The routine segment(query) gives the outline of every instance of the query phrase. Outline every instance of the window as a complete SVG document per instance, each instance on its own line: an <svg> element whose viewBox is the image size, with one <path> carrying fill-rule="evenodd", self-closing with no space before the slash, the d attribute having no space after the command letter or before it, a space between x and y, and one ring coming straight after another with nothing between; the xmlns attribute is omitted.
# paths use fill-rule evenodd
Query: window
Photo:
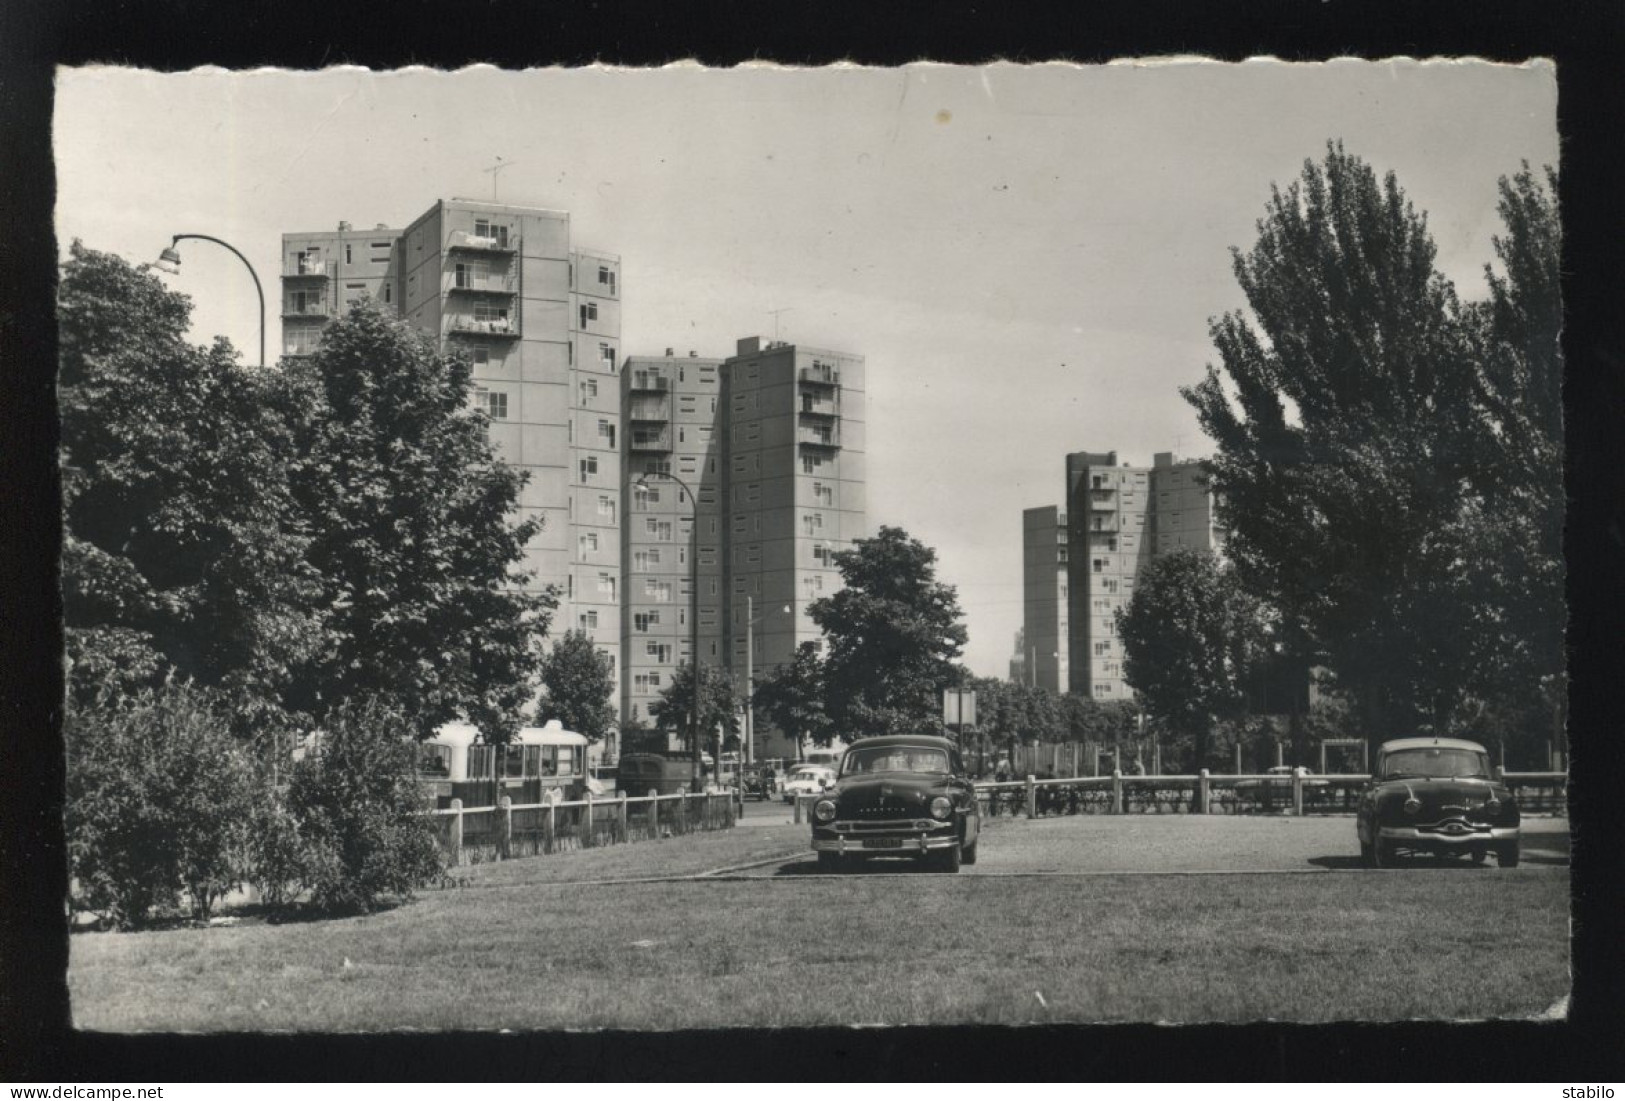
<svg viewBox="0 0 1625 1101"><path fill-rule="evenodd" d="M579 625L584 630L596 629L598 625L598 614L596 610L588 610L581 613L579 617Z"/></svg>
<svg viewBox="0 0 1625 1101"><path fill-rule="evenodd" d="M702 547L699 551L699 565L716 565L717 561L717 552L716 548L710 547Z"/></svg>
<svg viewBox="0 0 1625 1101"><path fill-rule="evenodd" d="M592 378L585 378L580 381L579 387L580 405L587 406L598 394L597 380Z"/></svg>
<svg viewBox="0 0 1625 1101"><path fill-rule="evenodd" d="M653 601L661 603L667 603L671 601L672 593L671 583L650 578L645 580L645 596Z"/></svg>
<svg viewBox="0 0 1625 1101"><path fill-rule="evenodd" d="M804 588L807 599L815 599L823 589L823 576L814 574L802 577Z"/></svg>
<svg viewBox="0 0 1625 1101"><path fill-rule="evenodd" d="M761 560L761 548L760 544L751 544L747 546L745 560L747 564L759 564Z"/></svg>
<svg viewBox="0 0 1625 1101"><path fill-rule="evenodd" d="M661 619L659 611L648 611L650 612L635 613L633 617L635 631L646 632L652 627L660 625Z"/></svg>
<svg viewBox="0 0 1625 1101"><path fill-rule="evenodd" d="M1098 573L1104 572L1105 560L1103 559L1097 558L1093 560L1092 565L1093 572Z"/></svg>
<svg viewBox="0 0 1625 1101"><path fill-rule="evenodd" d="M580 304L579 311L580 328L584 329L588 327L589 322L596 321L598 317L597 302L585 302Z"/></svg>
<svg viewBox="0 0 1625 1101"><path fill-rule="evenodd" d="M657 690L661 687L661 673L651 671L647 673L634 673L634 689Z"/></svg>
<svg viewBox="0 0 1625 1101"><path fill-rule="evenodd" d="M751 483L746 486L745 496L746 502L753 503L760 501L760 483Z"/></svg>
<svg viewBox="0 0 1625 1101"><path fill-rule="evenodd" d="M612 524L616 521L616 510L614 498L605 496L598 496L598 516Z"/></svg>
<svg viewBox="0 0 1625 1101"><path fill-rule="evenodd" d="M599 350L600 360L605 369L610 371L614 370L616 356L615 349L610 345L606 343L599 343Z"/></svg>
<svg viewBox="0 0 1625 1101"><path fill-rule="evenodd" d="M616 434L614 425L609 419L599 419L597 423L598 433L600 437L607 441L607 446L613 448L615 445L615 438Z"/></svg>
<svg viewBox="0 0 1625 1101"><path fill-rule="evenodd" d="M612 601L616 598L616 580L612 575L601 572L598 576L598 588L600 596Z"/></svg>
<svg viewBox="0 0 1625 1101"><path fill-rule="evenodd" d="M804 535L813 536L823 529L823 518L821 513L808 513L803 516Z"/></svg>
<svg viewBox="0 0 1625 1101"><path fill-rule="evenodd" d="M1097 641L1094 645L1094 654L1097 656L1103 656L1111 652L1111 643L1108 639L1104 641Z"/></svg>
<svg viewBox="0 0 1625 1101"><path fill-rule="evenodd" d="M748 521L746 516L742 515L737 515L734 517L732 530L735 535L746 534Z"/></svg>
<svg viewBox="0 0 1625 1101"><path fill-rule="evenodd" d="M815 562L827 567L832 563L832 554L831 549L828 544L821 542L813 543L812 550L812 556Z"/></svg>
<svg viewBox="0 0 1625 1101"><path fill-rule="evenodd" d="M606 266L600 265L598 271L598 283L608 288L611 294L615 292L616 284L616 273Z"/></svg>
<svg viewBox="0 0 1625 1101"><path fill-rule="evenodd" d="M594 532L585 532L578 537L578 543L580 554L584 557L590 552L596 552L599 548L598 534Z"/></svg>
<svg viewBox="0 0 1625 1101"><path fill-rule="evenodd" d="M508 244L508 226L497 224L488 219L483 218L475 220L473 236L491 241L498 247L506 248Z"/></svg>
<svg viewBox="0 0 1625 1101"><path fill-rule="evenodd" d="M319 341L320 330L313 328L289 328L284 330L284 345L285 353L291 355L307 355L314 352Z"/></svg>
<svg viewBox="0 0 1625 1101"><path fill-rule="evenodd" d="M833 487L819 482L814 482L812 489L815 502L829 507L833 507Z"/></svg>
<svg viewBox="0 0 1625 1101"><path fill-rule="evenodd" d="M661 542L671 542L673 535L673 529L671 520L648 517L645 524L645 530L647 535Z"/></svg>
<svg viewBox="0 0 1625 1101"><path fill-rule="evenodd" d="M459 262L454 265L453 287L460 289L472 289L485 285L489 272L488 265L481 263Z"/></svg>
<svg viewBox="0 0 1625 1101"><path fill-rule="evenodd" d="M483 346L473 348L471 352L471 361L477 367L487 367L489 364L489 349Z"/></svg>
<svg viewBox="0 0 1625 1101"><path fill-rule="evenodd" d="M474 320L478 323L492 327L494 331L506 331L508 315L508 307L485 303L474 306Z"/></svg>
<svg viewBox="0 0 1625 1101"><path fill-rule="evenodd" d="M598 474L598 465L597 456L591 455L579 459L578 465L580 481L588 481Z"/></svg>
<svg viewBox="0 0 1625 1101"><path fill-rule="evenodd" d="M1093 694L1098 697L1109 695L1110 686L1106 683L1096 682L1093 686Z"/></svg>
<svg viewBox="0 0 1625 1101"><path fill-rule="evenodd" d="M475 387L475 399L476 407L482 410L491 420L506 420L508 415L508 394L492 391L484 387Z"/></svg>
<svg viewBox="0 0 1625 1101"><path fill-rule="evenodd" d="M647 656L661 663L668 663L671 659L671 646L667 643L649 641L646 645L645 651Z"/></svg>
<svg viewBox="0 0 1625 1101"><path fill-rule="evenodd" d="M383 303L392 303L392 284L386 282L382 284L381 291Z"/></svg>
<svg viewBox="0 0 1625 1101"><path fill-rule="evenodd" d="M814 454L803 454L802 459L802 469L804 474L814 474L823 466L823 460L822 456Z"/></svg>
<svg viewBox="0 0 1625 1101"><path fill-rule="evenodd" d="M313 247L298 251L295 255L295 272L302 275L323 274L324 270L320 248Z"/></svg>

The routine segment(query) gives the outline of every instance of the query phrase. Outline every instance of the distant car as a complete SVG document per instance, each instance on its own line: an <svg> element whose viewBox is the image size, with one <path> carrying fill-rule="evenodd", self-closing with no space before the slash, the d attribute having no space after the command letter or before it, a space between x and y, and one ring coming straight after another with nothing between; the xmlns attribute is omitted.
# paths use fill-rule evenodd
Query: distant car
<svg viewBox="0 0 1625 1101"><path fill-rule="evenodd" d="M772 797L775 789L775 782L773 774L769 769L753 769L745 770L742 776L742 792L744 797L765 800Z"/></svg>
<svg viewBox="0 0 1625 1101"><path fill-rule="evenodd" d="M834 786L836 781L835 769L820 765L800 765L791 770L787 775L781 790L785 803L793 802L797 796L819 794Z"/></svg>
<svg viewBox="0 0 1625 1101"><path fill-rule="evenodd" d="M812 810L812 847L823 870L838 870L848 859L908 856L930 863L939 871L957 872L962 864L975 864L979 837L980 812L974 788L955 746L949 739L923 735L897 735L859 740L843 756L835 790L814 802Z"/></svg>
<svg viewBox="0 0 1625 1101"><path fill-rule="evenodd" d="M1501 868L1516 867L1520 858L1520 811L1509 789L1492 777L1489 755L1481 744L1461 739L1407 738L1382 744L1371 783L1362 794L1356 815L1361 857L1369 867L1388 867L1400 853L1466 856L1480 863L1492 852Z"/></svg>
<svg viewBox="0 0 1625 1101"><path fill-rule="evenodd" d="M1239 793L1256 796L1267 803L1272 802L1278 797L1290 802L1292 787L1292 777L1296 766L1281 765L1269 767L1264 778L1238 781L1235 786ZM1328 785L1328 781L1321 779L1304 779L1303 784L1305 790L1325 789Z"/></svg>

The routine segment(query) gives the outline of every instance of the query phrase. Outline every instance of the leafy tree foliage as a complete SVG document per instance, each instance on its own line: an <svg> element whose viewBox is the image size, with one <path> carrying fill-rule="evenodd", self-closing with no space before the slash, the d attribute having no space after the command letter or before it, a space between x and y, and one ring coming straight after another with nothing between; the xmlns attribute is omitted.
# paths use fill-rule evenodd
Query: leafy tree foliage
<svg viewBox="0 0 1625 1101"><path fill-rule="evenodd" d="M823 665L816 643L804 642L798 646L791 661L772 669L755 688L754 704L768 721L796 743L798 760L803 755L805 742L811 740L814 745L827 747L832 743L835 732L825 709L826 685Z"/></svg>
<svg viewBox="0 0 1625 1101"><path fill-rule="evenodd" d="M1246 682L1265 657L1266 641L1261 606L1240 589L1212 553L1182 548L1152 559L1140 573L1132 598L1117 619L1125 650L1125 678L1135 689L1149 712L1165 721L1171 733L1190 742L1197 768L1206 765L1212 749L1211 737L1215 721L1239 719L1246 712Z"/></svg>
<svg viewBox="0 0 1625 1101"><path fill-rule="evenodd" d="M313 752L296 764L288 789L288 810L302 844L285 875L308 884L314 904L323 911L337 913L370 912L384 897L406 897L441 871L442 857L429 820L419 812L429 807L416 776L415 746L401 734L410 728L408 717L387 701L349 702L330 713Z"/></svg>
<svg viewBox="0 0 1625 1101"><path fill-rule="evenodd" d="M137 927L187 893L194 918L205 919L221 896L244 877L245 822L249 819L255 791L254 758L245 745L231 734L218 693L177 683L124 698L107 698L68 711L68 764L65 821L72 876L78 885L77 905L110 915L121 928Z"/></svg>
<svg viewBox="0 0 1625 1101"><path fill-rule="evenodd" d="M875 538L857 540L853 548L833 556L845 584L840 591L814 602L807 611L829 640L825 664L827 713L838 730L849 736L938 730L941 690L956 680L955 660L960 656L967 636L954 588L935 580L936 553L896 527L882 527Z"/></svg>
<svg viewBox="0 0 1625 1101"><path fill-rule="evenodd" d="M296 667L315 658L323 644L316 572L305 557L310 543L288 480L295 456L294 431L271 396L278 383L273 373L242 368L224 340L206 349L186 343L190 303L143 270L74 242L59 285L60 374L64 503L63 604L77 700L118 685L149 684L166 668L197 682L273 699L287 690Z"/></svg>
<svg viewBox="0 0 1625 1101"><path fill-rule="evenodd" d="M707 745L718 746L723 737L740 733L739 701L727 674L719 667L682 662L674 672L670 683L649 707L656 728L669 736L675 735L684 747L697 756ZM695 692L696 668L698 672L698 722L699 738L695 736L692 711Z"/></svg>
<svg viewBox="0 0 1625 1101"><path fill-rule="evenodd" d="M322 653L301 668L302 706L318 715L347 700L381 698L407 715L419 737L458 717L474 723L489 741L503 743L521 726L540 659L537 641L545 631L557 597L523 592L523 549L539 528L539 520L511 521L524 476L496 460L481 415L470 408L470 363L460 356L440 356L429 338L375 306L364 304L326 328L319 351L307 360L287 362L287 402L301 408L301 462L294 473L294 489L310 530L306 559L319 575L327 626Z"/></svg>
<svg viewBox="0 0 1625 1101"><path fill-rule="evenodd" d="M1273 605L1277 642L1301 665L1324 664L1357 705L1372 737L1425 726L1443 730L1483 682L1482 670L1502 668L1509 638L1552 619L1550 599L1525 615L1514 613L1497 579L1517 572L1531 521L1504 483L1520 477L1547 506L1556 445L1556 226L1549 203L1525 174L1502 186L1509 236L1498 243L1507 271L1483 310L1465 309L1436 267L1425 218L1413 209L1391 174L1380 182L1368 166L1333 144L1322 164L1307 163L1298 181L1270 198L1255 247L1233 260L1251 314L1229 313L1211 325L1223 372L1210 366L1204 381L1184 391L1218 450L1208 466L1238 581ZM1548 577L1535 586L1547 595L1556 591Z"/></svg>
<svg viewBox="0 0 1625 1101"><path fill-rule="evenodd" d="M540 710L545 717L558 719L566 729L583 734L593 743L597 743L615 728L616 710L613 701L616 690L611 658L596 647L584 631L567 631L542 659L540 672L543 688Z"/></svg>

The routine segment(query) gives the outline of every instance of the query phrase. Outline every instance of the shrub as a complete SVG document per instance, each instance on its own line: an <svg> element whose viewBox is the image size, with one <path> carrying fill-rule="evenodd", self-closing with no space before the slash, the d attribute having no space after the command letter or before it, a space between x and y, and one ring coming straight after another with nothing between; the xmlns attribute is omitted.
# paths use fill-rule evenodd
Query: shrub
<svg viewBox="0 0 1625 1101"><path fill-rule="evenodd" d="M316 908L333 913L369 912L383 896L404 897L442 872L442 859L431 822L420 813L428 804L416 778L414 745L401 734L410 728L401 714L379 703L339 707L322 732L315 751L296 765L289 787L288 806L297 827L299 851L281 868L297 871L297 878L308 885Z"/></svg>
<svg viewBox="0 0 1625 1101"><path fill-rule="evenodd" d="M107 702L70 708L67 724L68 780L65 820L71 866L80 906L109 915L122 929L142 924L156 908L173 906L184 889L194 918L206 919L219 897L241 880L244 827L251 806L255 772L251 756L231 735L215 694L186 685L170 684L136 695L125 704Z"/></svg>

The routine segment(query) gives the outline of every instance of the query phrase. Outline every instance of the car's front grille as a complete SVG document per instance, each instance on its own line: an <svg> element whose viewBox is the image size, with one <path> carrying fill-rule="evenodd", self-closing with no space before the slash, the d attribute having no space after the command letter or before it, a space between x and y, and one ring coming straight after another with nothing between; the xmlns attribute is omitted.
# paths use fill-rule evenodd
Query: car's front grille
<svg viewBox="0 0 1625 1101"><path fill-rule="evenodd" d="M893 818L882 820L844 820L833 823L833 827L837 832L850 833L901 831L920 831L927 830L942 824L933 820L923 819L899 819Z"/></svg>
<svg viewBox="0 0 1625 1101"><path fill-rule="evenodd" d="M1491 833L1491 825L1472 823L1458 817L1443 820L1429 825L1420 825L1416 827L1419 834L1435 834L1448 837L1456 837Z"/></svg>

